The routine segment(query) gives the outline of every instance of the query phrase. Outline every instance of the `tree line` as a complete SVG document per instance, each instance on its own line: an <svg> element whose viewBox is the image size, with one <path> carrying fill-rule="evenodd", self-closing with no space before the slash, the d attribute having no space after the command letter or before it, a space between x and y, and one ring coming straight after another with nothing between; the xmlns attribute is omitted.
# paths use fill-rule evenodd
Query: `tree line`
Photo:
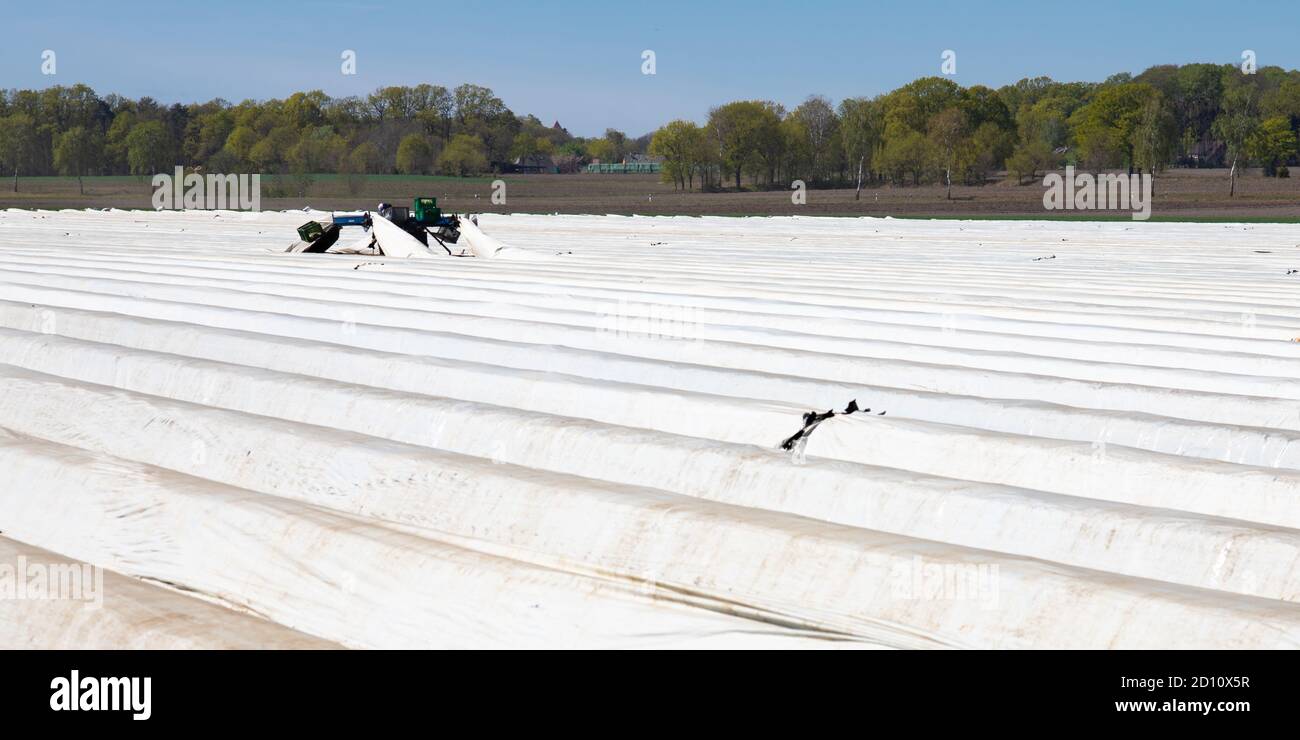
<svg viewBox="0 0 1300 740"><path fill-rule="evenodd" d="M1260 165L1267 176L1289 176L1287 165L1295 164L1300 123L1300 72L1267 66L1248 74L1236 65L1190 64L1154 66L1138 75L1117 74L1099 83L1054 81L1047 77L1027 78L995 90L981 85L962 87L946 77L924 77L880 96L848 98L835 105L825 97L813 95L792 111L770 100L734 101L711 109L704 125L682 119L669 123L653 134L649 152L664 158L663 179L683 189L785 188L798 179L810 186L863 186L888 182L897 185L934 183L951 184L984 184L994 172L1005 171L1022 183L1066 164L1099 171L1119 169L1157 174L1170 165L1229 168L1230 193L1243 167Z"/></svg>
<svg viewBox="0 0 1300 740"><path fill-rule="evenodd" d="M150 175L170 171L177 165L217 173L258 172L278 177L287 190L303 193L317 173L347 175L349 186L360 186L366 174L423 174L474 175L499 169L503 163L544 154L560 169L573 171L592 158L616 161L634 152L644 152L650 138L632 139L612 128L603 137L577 138L557 126L547 126L532 115L517 116L488 88L467 83L451 89L438 85L386 86L368 95L334 98L320 91L299 92L282 99L233 103L219 99L204 103L166 105L146 96L137 100L115 95L102 96L82 84L35 90L0 91L0 168L12 177L16 192L20 176Z"/></svg>
<svg viewBox="0 0 1300 740"><path fill-rule="evenodd" d="M1121 73L1099 83L1054 81L1042 76L995 89L979 85L964 88L946 77L924 77L883 95L832 101L813 95L791 112L773 101L734 101L710 110L706 123L678 120L638 139L611 128L602 137L578 138L531 115L516 116L490 88L467 83L453 88L427 84L383 87L368 95L333 98L320 91L300 92L279 100L164 104L148 97L101 96L86 85L0 92L0 169L13 176L16 191L20 175L150 175L180 166L220 173L258 172L273 176L283 189L303 194L316 174L337 173L358 191L368 173L473 175L501 169L503 163L540 157L562 171L576 171L589 160L616 161L644 151L662 157L664 178L684 189L788 187L794 179L814 186L945 183L982 184L1002 170L1024 182L1063 165L1157 173L1171 165L1229 168L1231 188L1243 167L1258 166L1269 176L1285 176L1296 162L1300 112L1300 72L1265 66L1248 75L1235 65L1157 65L1136 76Z"/></svg>

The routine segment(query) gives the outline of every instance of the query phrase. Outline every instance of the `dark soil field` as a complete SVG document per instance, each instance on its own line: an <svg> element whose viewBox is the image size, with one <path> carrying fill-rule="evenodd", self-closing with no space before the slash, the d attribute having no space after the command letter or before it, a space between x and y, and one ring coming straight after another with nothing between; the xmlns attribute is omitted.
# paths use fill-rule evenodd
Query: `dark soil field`
<svg viewBox="0 0 1300 740"><path fill-rule="evenodd" d="M944 217L953 218L1130 218L1127 211L1048 211L1043 208L1041 180L1023 186L1004 179L982 186L955 186L953 200L947 200L942 186L902 187L884 186L865 188L857 201L851 188L808 191L806 205L793 205L789 191L757 191L706 193L677 191L654 176L577 174L571 175L504 175L506 202L498 206L491 203L493 177L469 178L401 176L370 176L352 185L337 175L314 176L303 197L295 194L302 184L276 178L262 178L262 209L315 208L341 210L373 207L380 199L400 204L418 195L434 195L446 209L456 212L501 212L674 215L800 215ZM1272 221L1300 221L1300 179L1265 178L1257 171L1249 171L1238 181L1236 197L1229 198L1227 170L1172 170L1159 177L1152 211L1154 220L1238 219ZM12 179L0 180L0 208L151 208L151 184L146 177L87 177L83 196L74 177L20 178L17 193L12 192Z"/></svg>

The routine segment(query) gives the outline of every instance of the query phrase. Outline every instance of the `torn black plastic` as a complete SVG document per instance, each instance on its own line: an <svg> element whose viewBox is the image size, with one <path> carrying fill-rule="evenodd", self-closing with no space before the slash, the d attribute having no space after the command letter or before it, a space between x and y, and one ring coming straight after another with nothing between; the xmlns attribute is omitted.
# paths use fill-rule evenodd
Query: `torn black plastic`
<svg viewBox="0 0 1300 740"><path fill-rule="evenodd" d="M819 412L811 411L804 414L803 419L804 425L801 429L781 443L780 449L787 451L793 451L797 445L805 441L815 428L824 421L838 415L848 415L859 412L864 413L872 412L870 408L862 409L858 406L856 399L850 401L843 411L837 412L832 409L825 412ZM882 411L877 414L883 416L886 412Z"/></svg>

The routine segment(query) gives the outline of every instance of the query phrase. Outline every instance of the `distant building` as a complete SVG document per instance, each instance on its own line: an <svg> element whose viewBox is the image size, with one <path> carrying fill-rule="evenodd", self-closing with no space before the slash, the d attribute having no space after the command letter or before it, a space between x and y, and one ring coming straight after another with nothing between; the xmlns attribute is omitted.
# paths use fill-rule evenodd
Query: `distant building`
<svg viewBox="0 0 1300 740"><path fill-rule="evenodd" d="M620 163L602 163L597 160L586 166L585 172L589 173L610 174L656 174L662 171L662 161L627 161Z"/></svg>
<svg viewBox="0 0 1300 740"><path fill-rule="evenodd" d="M611 174L656 174L661 172L664 158L645 154L630 154L621 162L606 163L597 158L592 160L584 170L588 173Z"/></svg>

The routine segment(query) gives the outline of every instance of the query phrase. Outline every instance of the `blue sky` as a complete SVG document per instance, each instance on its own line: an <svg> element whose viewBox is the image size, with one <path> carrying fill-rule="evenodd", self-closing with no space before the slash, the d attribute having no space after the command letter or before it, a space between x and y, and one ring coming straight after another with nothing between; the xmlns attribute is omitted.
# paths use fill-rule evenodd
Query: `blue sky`
<svg viewBox="0 0 1300 740"><path fill-rule="evenodd" d="M1243 49L1255 50L1260 64L1300 68L1300 1L1288 0L1076 2L1010 0L1005 2L826 0L819 2L538 1L382 2L378 0L252 1L101 2L35 2L8 10L0 53L0 87L36 87L84 82L100 91L172 102L279 97L298 90L321 89L332 95L364 94L382 85L473 82L493 88L516 113L533 113L548 123L558 119L575 134L593 135L612 125L636 136L674 118L702 119L713 104L744 98L775 99L791 107L813 92L833 98L879 94L920 76L938 73L943 49L957 52L957 83L997 86L1042 73L1060 80L1099 80L1117 71L1138 72L1154 63L1239 62ZM357 51L357 75L342 76L340 55L345 48ZM39 69L44 48L57 52L57 75L44 77ZM644 49L656 52L657 75L640 74Z"/></svg>

